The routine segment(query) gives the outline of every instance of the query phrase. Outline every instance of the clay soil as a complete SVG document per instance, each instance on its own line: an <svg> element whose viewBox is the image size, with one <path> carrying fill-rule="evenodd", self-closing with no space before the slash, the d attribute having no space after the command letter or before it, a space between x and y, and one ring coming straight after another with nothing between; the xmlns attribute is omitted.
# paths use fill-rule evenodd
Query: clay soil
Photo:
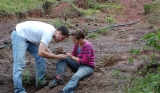
<svg viewBox="0 0 160 93"><path fill-rule="evenodd" d="M117 20L117 24L122 24L134 22L141 20L139 23L133 25L111 28L107 34L98 34L98 38L91 38L87 37L88 40L91 41L94 46L96 54L96 66L94 74L83 80L79 82L78 86L75 90L75 93L125 93L128 84L127 77L132 77L135 73L138 68L143 64L142 57L147 54L142 51L142 48L146 43L137 41L145 34L151 31L150 27L144 19L144 14L143 5L146 3L152 2L152 0L120 0L120 3L125 7L122 11L124 15L119 15L115 16L116 20ZM10 46L0 49L0 93L13 93L14 89L13 90L12 71L12 65L13 61L12 52L12 48L13 47ZM56 93L64 87L73 74L68 68L65 74L65 83L54 88L50 88L47 86L37 91L34 84L35 80L34 78L35 72L35 60L30 54L26 53L26 66L25 70L29 70L31 74L31 78L32 80L30 85L23 84L25 88L28 93ZM86 27L90 30L96 29L109 25L101 20L107 12L102 13L101 15L95 14L99 17L92 20L88 20L85 18L76 16L76 18L69 19L74 23L72 24L81 27ZM1 46L6 43L10 42L10 37L11 31L18 22L15 17L9 16L9 19L7 18L0 20L0 44ZM46 75L46 79L49 83L53 78L57 61L56 59L48 59L47 66ZM66 51L71 52L73 48L73 44L70 38L60 43L51 42L49 48L53 51L59 45L63 46ZM140 55L136 56L131 54L130 51L131 48L141 49ZM61 10L61 7L65 6L70 8L68 4L60 3L63 5L58 5L52 12ZM133 58L135 62L131 63L129 62L129 58ZM57 16L53 13L55 15L49 15L54 18ZM36 18L33 15L32 18ZM116 75L116 70L118 72ZM42 16L37 16L40 17ZM74 29L69 29L72 30Z"/></svg>

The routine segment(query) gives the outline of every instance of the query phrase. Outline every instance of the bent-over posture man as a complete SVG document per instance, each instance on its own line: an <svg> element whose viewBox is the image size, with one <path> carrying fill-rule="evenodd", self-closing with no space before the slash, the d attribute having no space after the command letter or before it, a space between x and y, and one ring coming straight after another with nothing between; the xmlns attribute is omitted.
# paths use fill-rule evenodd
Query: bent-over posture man
<svg viewBox="0 0 160 93"><path fill-rule="evenodd" d="M59 42L68 37L69 36L69 32L67 28L65 26L61 26L56 29L55 28L55 27L49 24L37 21L28 21L17 24L17 25L13 31L11 36L12 44L13 56L14 60L13 67L13 74L14 92L17 93L26 93L26 92L22 85L22 74L23 70L25 67L25 55L26 51L28 52L35 58L36 64L35 71L36 69L36 87L39 88L43 87L44 86L46 82L44 78L45 73L46 69L46 59L44 58L59 59L63 59L66 57L62 54L56 55L51 52L48 48L49 43L51 42L52 38L54 38L55 42Z"/></svg>

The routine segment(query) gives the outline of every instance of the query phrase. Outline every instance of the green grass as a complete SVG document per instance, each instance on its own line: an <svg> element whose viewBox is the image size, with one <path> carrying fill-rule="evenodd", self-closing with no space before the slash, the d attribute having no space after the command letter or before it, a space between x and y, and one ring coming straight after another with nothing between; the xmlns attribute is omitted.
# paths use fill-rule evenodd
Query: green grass
<svg viewBox="0 0 160 93"><path fill-rule="evenodd" d="M147 10L146 8L147 12L147 15L146 16L148 20L151 24L160 25L160 0L156 0L156 1L150 4L148 5L150 6L146 6ZM149 13L148 14L148 12L149 12Z"/></svg>
<svg viewBox="0 0 160 93"><path fill-rule="evenodd" d="M30 72L26 69L23 73L22 77L23 75L22 80L22 81L27 84L31 83L31 79Z"/></svg>
<svg viewBox="0 0 160 93"><path fill-rule="evenodd" d="M159 74L160 68L158 68L157 72L153 73L149 73L144 76L145 77L139 76L137 76L131 79L133 79L131 86L130 84L130 88L128 88L127 93L160 93L160 72Z"/></svg>
<svg viewBox="0 0 160 93"><path fill-rule="evenodd" d="M25 12L29 10L37 8L41 8L43 3L47 1L53 1L51 0L0 0L0 10L4 11L10 14L15 14L15 12Z"/></svg>

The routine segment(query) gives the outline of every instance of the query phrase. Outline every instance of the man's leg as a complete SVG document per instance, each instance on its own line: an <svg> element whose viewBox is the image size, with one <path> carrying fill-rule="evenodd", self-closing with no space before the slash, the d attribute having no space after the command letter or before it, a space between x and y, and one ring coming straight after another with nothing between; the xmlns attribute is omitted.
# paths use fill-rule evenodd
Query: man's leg
<svg viewBox="0 0 160 93"><path fill-rule="evenodd" d="M30 42L29 43L29 48L28 46L27 51L31 54L31 56L32 54L35 59L36 63L36 68L35 66L36 70L36 87L39 88L40 88L45 85L46 82L44 77L46 72L46 58L40 57L38 54L38 45L34 44Z"/></svg>
<svg viewBox="0 0 160 93"><path fill-rule="evenodd" d="M12 42L13 58L14 58L13 69L13 78L15 93L26 93L25 90L22 85L22 72L25 66L25 53L28 46L28 44L25 39L22 38L17 35L16 31L13 31L11 36Z"/></svg>

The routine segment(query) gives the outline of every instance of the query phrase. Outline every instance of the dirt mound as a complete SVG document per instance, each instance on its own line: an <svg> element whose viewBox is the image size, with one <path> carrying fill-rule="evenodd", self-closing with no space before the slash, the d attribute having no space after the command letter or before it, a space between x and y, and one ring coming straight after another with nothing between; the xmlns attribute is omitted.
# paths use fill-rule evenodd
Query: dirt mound
<svg viewBox="0 0 160 93"><path fill-rule="evenodd" d="M61 3L56 7L53 9L51 14L50 15L51 18L58 18L56 17L61 18L65 18L65 17L69 18L73 18L80 17L82 15L80 11L76 10L72 5L67 2L63 2Z"/></svg>

